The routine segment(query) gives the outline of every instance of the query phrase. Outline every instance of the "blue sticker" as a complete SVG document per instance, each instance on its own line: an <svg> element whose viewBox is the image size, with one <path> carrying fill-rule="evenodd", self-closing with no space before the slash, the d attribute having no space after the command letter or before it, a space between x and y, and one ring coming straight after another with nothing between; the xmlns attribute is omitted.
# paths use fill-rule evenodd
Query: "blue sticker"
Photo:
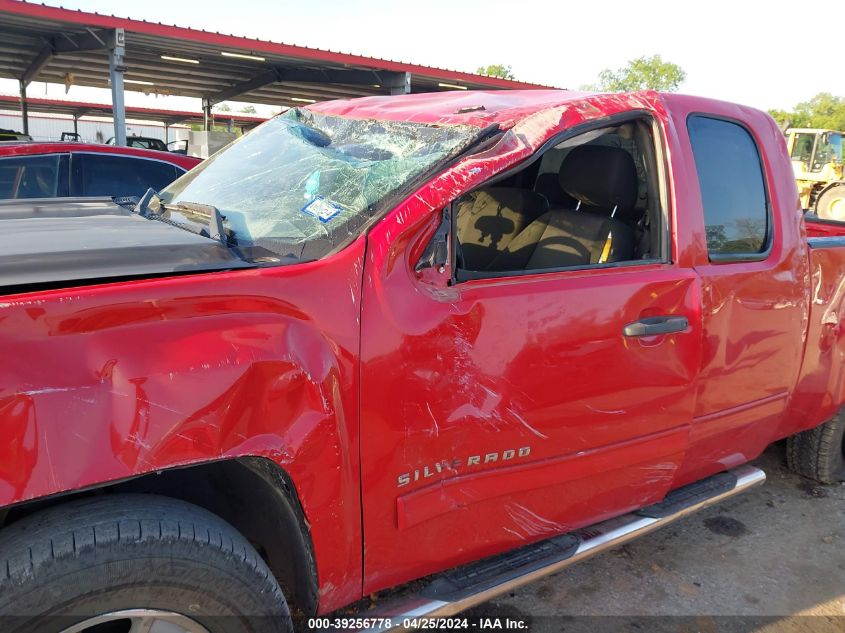
<svg viewBox="0 0 845 633"><path fill-rule="evenodd" d="M316 196L300 210L316 218L321 222L326 223L344 210L338 205L327 200L321 196Z"/></svg>

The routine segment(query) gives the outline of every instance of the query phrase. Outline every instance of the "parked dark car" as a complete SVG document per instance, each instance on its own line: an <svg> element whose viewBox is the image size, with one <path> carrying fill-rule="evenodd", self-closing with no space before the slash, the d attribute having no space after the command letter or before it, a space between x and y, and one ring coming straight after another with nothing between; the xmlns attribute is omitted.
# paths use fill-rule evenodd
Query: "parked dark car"
<svg viewBox="0 0 845 633"><path fill-rule="evenodd" d="M75 143L33 143L0 145L0 199L43 198L74 196L140 196L150 187L160 190L200 162L200 159L171 153L117 146Z"/></svg>
<svg viewBox="0 0 845 633"><path fill-rule="evenodd" d="M166 143L160 139L151 137L132 136L126 138L126 143L128 147L143 149L148 149L160 151L168 151L168 147ZM107 140L107 145L114 145L116 140L112 137Z"/></svg>

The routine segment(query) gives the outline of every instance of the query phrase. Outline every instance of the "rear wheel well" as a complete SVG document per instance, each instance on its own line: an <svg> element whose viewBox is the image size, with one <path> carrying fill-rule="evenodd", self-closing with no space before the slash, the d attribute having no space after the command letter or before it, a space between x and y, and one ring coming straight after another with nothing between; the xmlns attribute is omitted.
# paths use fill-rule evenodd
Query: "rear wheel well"
<svg viewBox="0 0 845 633"><path fill-rule="evenodd" d="M264 458L246 457L166 470L87 490L22 504L9 509L1 522L6 525L47 507L54 506L78 497L120 493L148 493L175 498L203 507L226 520L248 539L265 560L280 584L292 608L306 615L315 614L318 602L318 589L315 560L308 525L290 477L273 462Z"/></svg>

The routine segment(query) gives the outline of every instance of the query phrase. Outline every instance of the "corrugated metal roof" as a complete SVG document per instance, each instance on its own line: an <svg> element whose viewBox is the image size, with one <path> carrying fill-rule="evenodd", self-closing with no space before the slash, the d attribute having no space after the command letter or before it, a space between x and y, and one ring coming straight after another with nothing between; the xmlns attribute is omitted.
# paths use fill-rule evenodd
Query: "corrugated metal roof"
<svg viewBox="0 0 845 633"><path fill-rule="evenodd" d="M0 0L0 76L19 78L50 42L64 51L50 59L34 78L42 81L108 88L108 53L104 50L78 51L67 43L103 34L105 29L124 28L126 35L126 89L159 94L172 94L202 98L222 94L236 84L253 80L256 84L237 96L238 100L276 105L301 105L309 101L389 94L389 84L411 73L411 92L443 91L446 84L473 89L536 89L544 86L440 68L213 32L171 25L12 0ZM258 85L258 77L269 77L269 83Z"/></svg>

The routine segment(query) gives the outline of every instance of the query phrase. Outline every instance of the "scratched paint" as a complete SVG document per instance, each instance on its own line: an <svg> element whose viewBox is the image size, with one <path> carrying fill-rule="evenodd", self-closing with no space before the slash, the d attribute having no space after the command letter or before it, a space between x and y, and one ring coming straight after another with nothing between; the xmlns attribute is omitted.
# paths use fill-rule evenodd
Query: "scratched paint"
<svg viewBox="0 0 845 633"><path fill-rule="evenodd" d="M691 97L505 91L497 93L447 93L333 102L312 107L326 114L442 125L499 126L493 143L431 177L344 249L317 261L288 266L120 283L2 297L0 322L0 506L173 467L236 456L266 456L288 471L301 501L316 551L321 612L338 607L374 590L583 526L658 500L684 478L752 457L764 443L820 421L842 403L844 251L836 247L807 251L803 226L791 204L796 199L788 157L778 157L777 129L763 113ZM531 156L547 139L583 123L631 110L651 112L665 145L672 263L645 265L616 274L591 269L449 285L449 274L413 268L438 224L442 206ZM682 131L684 112L704 109L749 121L765 153L777 229L770 261L742 267L743 284L733 288L708 266L697 182ZM742 393L726 388L728 372L748 368L757 361L788 370L764 387L786 388L789 401L741 434L690 450L696 412L710 420L754 391L747 372ZM641 343L623 341L619 325L658 310L689 315L688 332ZM397 489L397 476L421 467L431 475ZM489 458L524 447L530 449L521 463ZM722 388L701 387L703 368L722 381ZM722 324L745 330L719 345ZM480 457L459 468L450 459L466 455Z"/></svg>

